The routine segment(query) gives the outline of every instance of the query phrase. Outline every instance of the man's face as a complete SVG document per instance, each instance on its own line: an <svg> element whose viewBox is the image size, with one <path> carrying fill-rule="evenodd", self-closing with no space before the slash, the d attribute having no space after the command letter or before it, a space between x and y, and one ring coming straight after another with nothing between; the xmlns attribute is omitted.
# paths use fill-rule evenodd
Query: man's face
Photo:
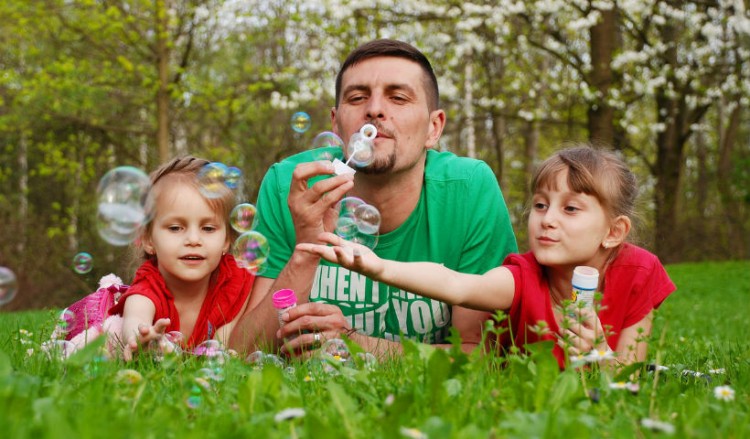
<svg viewBox="0 0 750 439"><path fill-rule="evenodd" d="M375 140L375 161L359 172L373 174L385 174L412 168L423 160L425 150L436 145L444 127L445 117L443 110L429 111L425 83L425 74L417 62L397 57L377 57L364 60L348 68L342 75L340 101L338 107L332 110L332 122L334 131L347 143L354 132L358 132L365 123L372 123L378 128L378 134Z"/></svg>

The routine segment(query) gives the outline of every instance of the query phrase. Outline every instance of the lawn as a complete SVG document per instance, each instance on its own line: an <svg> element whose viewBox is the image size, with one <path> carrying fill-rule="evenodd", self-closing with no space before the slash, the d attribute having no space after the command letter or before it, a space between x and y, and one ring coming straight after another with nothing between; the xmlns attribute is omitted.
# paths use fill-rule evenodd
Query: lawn
<svg viewBox="0 0 750 439"><path fill-rule="evenodd" d="M167 356L160 360L144 356L129 364L101 359L97 344L66 359L44 351L40 345L48 339L59 310L0 314L0 431L5 438L136 437L425 437L436 438L507 437L645 437L670 435L674 437L750 437L750 325L747 317L750 298L750 261L672 265L667 267L678 288L657 313L648 364L632 369L615 376L597 369L559 371L553 358L543 349L533 349L531 354L502 357L438 350L426 345L407 343L404 357L373 363L353 345L349 364L327 359L321 361L251 364L240 358Z"/></svg>

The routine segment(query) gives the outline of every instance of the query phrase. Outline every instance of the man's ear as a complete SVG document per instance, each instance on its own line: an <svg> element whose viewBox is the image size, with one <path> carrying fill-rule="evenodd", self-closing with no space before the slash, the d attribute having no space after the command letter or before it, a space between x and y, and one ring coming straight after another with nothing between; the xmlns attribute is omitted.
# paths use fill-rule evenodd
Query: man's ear
<svg viewBox="0 0 750 439"><path fill-rule="evenodd" d="M446 115L444 111L440 109L430 112L430 124L428 132L428 137L425 146L426 149L432 149L437 145L442 133L445 126L446 120Z"/></svg>
<svg viewBox="0 0 750 439"><path fill-rule="evenodd" d="M632 225L629 217L621 215L614 219L608 233L603 240L602 245L605 248L613 248L623 243L626 239L630 231Z"/></svg>

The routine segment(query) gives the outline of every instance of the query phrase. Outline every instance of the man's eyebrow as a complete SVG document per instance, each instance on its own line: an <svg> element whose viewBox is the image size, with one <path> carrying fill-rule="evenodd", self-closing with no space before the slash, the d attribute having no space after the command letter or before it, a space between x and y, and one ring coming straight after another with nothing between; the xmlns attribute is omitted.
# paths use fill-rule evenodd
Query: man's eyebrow
<svg viewBox="0 0 750 439"><path fill-rule="evenodd" d="M355 91L361 91L368 92L370 91L370 87L362 84L354 84L346 87L344 89L342 93L342 96L352 92Z"/></svg>
<svg viewBox="0 0 750 439"><path fill-rule="evenodd" d="M394 84L391 84L387 86L386 87L386 92L388 92L401 91L401 90L405 91L409 94L416 95L416 91L411 85L404 83L398 83Z"/></svg>

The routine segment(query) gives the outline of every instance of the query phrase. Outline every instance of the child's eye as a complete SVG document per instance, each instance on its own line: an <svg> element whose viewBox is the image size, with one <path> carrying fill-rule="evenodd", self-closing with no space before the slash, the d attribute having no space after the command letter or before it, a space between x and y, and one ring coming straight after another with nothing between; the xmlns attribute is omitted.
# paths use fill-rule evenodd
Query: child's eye
<svg viewBox="0 0 750 439"><path fill-rule="evenodd" d="M572 206L569 205L564 208L566 212L570 213L574 213L580 210L578 207Z"/></svg>
<svg viewBox="0 0 750 439"><path fill-rule="evenodd" d="M204 231L209 232L213 232L217 230L217 227L213 226L204 226L203 229Z"/></svg>
<svg viewBox="0 0 750 439"><path fill-rule="evenodd" d="M536 210L544 210L547 206L546 204L539 202L537 202L533 204L533 208Z"/></svg>
<svg viewBox="0 0 750 439"><path fill-rule="evenodd" d="M177 232L181 230L181 227L177 225L172 225L167 227L168 230L173 232Z"/></svg>

